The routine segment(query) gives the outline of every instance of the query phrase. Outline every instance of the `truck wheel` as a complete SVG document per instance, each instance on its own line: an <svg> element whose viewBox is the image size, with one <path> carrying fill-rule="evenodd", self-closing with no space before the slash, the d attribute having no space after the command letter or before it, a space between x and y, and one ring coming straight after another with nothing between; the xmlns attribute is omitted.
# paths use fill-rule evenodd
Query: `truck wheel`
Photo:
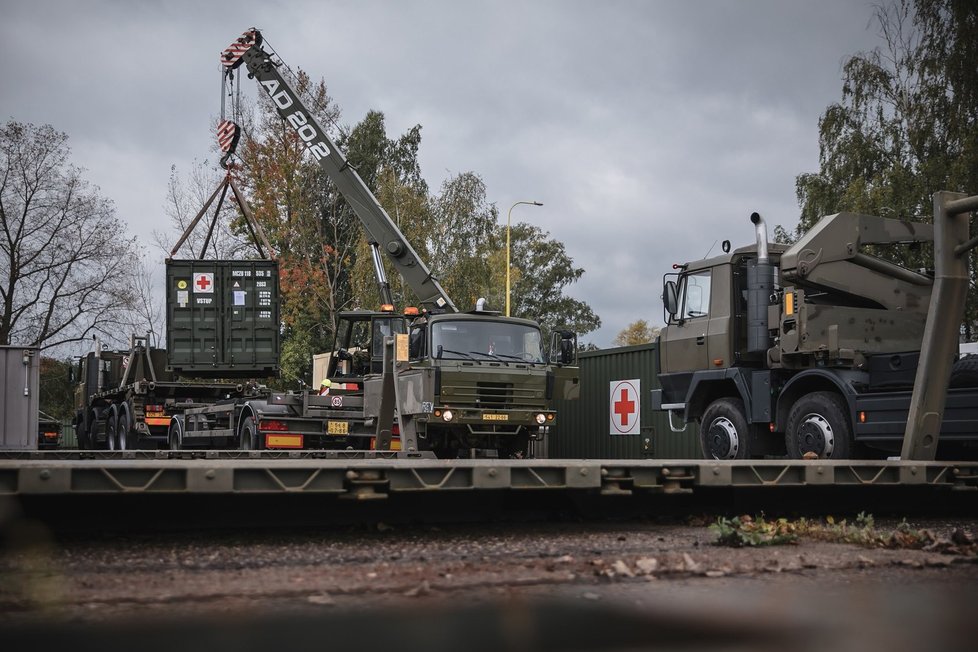
<svg viewBox="0 0 978 652"><path fill-rule="evenodd" d="M258 450L256 429L253 417L246 417L242 423L239 441L239 450Z"/></svg>
<svg viewBox="0 0 978 652"><path fill-rule="evenodd" d="M118 419L117 432L117 441L119 450L124 450L135 448L135 442L130 440L130 436L134 434L131 429L132 427L132 422L128 405L124 404L120 408Z"/></svg>
<svg viewBox="0 0 978 652"><path fill-rule="evenodd" d="M98 410L93 408L90 415L87 433L88 437L89 448L93 450L98 449L99 421L99 417Z"/></svg>
<svg viewBox="0 0 978 652"><path fill-rule="evenodd" d="M785 439L787 454L790 459L803 459L806 453L814 453L820 459L848 459L853 448L851 431L845 403L839 395L831 392L821 391L802 396L790 410L786 428Z"/></svg>
<svg viewBox="0 0 978 652"><path fill-rule="evenodd" d="M705 459L730 460L751 458L752 434L744 413L744 406L741 398L719 398L709 405L703 414L700 424L700 442Z"/></svg>
<svg viewBox="0 0 978 652"><path fill-rule="evenodd" d="M109 450L117 450L118 418L118 406L113 404L110 409L107 417L106 426L106 448Z"/></svg>
<svg viewBox="0 0 978 652"><path fill-rule="evenodd" d="M527 459L529 446L529 434L524 427L520 433L514 436L501 437L497 444L497 453L499 458L504 459Z"/></svg>
<svg viewBox="0 0 978 652"><path fill-rule="evenodd" d="M172 419L168 430L168 444L169 450L174 451L182 450L182 438L181 427L179 421L175 419Z"/></svg>
<svg viewBox="0 0 978 652"><path fill-rule="evenodd" d="M972 387L978 387L978 355L969 354L954 362L951 370L949 388Z"/></svg>
<svg viewBox="0 0 978 652"><path fill-rule="evenodd" d="M79 413L76 416L74 424L75 428L77 447L82 450L85 450L91 448L89 441L89 435L85 425L83 414Z"/></svg>

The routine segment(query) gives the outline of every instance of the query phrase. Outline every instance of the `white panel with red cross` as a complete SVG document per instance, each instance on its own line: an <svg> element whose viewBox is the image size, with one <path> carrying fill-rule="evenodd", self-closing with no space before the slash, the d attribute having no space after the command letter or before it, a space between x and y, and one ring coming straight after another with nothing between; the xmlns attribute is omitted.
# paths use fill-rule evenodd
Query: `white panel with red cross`
<svg viewBox="0 0 978 652"><path fill-rule="evenodd" d="M640 431L640 379L610 381L610 435L638 435Z"/></svg>
<svg viewBox="0 0 978 652"><path fill-rule="evenodd" d="M214 293L214 273L193 273L193 291L196 293Z"/></svg>

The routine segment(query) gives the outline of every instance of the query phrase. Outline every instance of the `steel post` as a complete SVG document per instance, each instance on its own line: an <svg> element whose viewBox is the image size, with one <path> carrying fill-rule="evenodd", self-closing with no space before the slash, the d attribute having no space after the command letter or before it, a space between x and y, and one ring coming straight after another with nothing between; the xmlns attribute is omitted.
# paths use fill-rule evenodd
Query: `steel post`
<svg viewBox="0 0 978 652"><path fill-rule="evenodd" d="M958 349L959 326L963 318L969 280L968 251L957 249L969 241L969 212L978 207L975 197L967 198L962 194L943 191L934 194L934 239L935 279L924 333L901 455L902 460L934 461L942 424L952 364Z"/></svg>

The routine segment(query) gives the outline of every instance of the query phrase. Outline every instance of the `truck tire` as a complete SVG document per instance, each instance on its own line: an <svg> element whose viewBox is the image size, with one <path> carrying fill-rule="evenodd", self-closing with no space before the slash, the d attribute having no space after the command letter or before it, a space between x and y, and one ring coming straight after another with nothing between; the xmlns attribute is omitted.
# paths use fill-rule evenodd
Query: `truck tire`
<svg viewBox="0 0 978 652"><path fill-rule="evenodd" d="M743 402L740 398L727 397L714 400L704 412L700 422L700 441L704 459L730 460L750 458L753 441L753 431L746 419Z"/></svg>
<svg viewBox="0 0 978 652"><path fill-rule="evenodd" d="M109 450L115 450L118 448L117 444L118 422L118 404L113 404L109 410L106 422L106 448Z"/></svg>
<svg viewBox="0 0 978 652"><path fill-rule="evenodd" d="M242 422L239 440L239 450L256 450L259 448L257 438L257 433L253 417L246 417Z"/></svg>
<svg viewBox="0 0 978 652"><path fill-rule="evenodd" d="M168 448L172 451L177 451L182 449L182 431L180 422L176 419L171 419L170 425L168 429Z"/></svg>
<svg viewBox="0 0 978 652"><path fill-rule="evenodd" d="M954 362L952 366L949 385L950 388L973 387L978 387L978 355L969 354Z"/></svg>
<svg viewBox="0 0 978 652"><path fill-rule="evenodd" d="M814 453L820 459L848 459L853 451L852 432L845 402L841 396L833 392L821 391L802 396L790 410L785 433L785 444L789 459L803 459L806 453Z"/></svg>
<svg viewBox="0 0 978 652"><path fill-rule="evenodd" d="M77 413L74 424L75 428L77 447L82 450L90 449L89 436L85 423L83 413Z"/></svg>
<svg viewBox="0 0 978 652"><path fill-rule="evenodd" d="M92 450L98 449L99 419L98 409L93 408L90 414L87 433L88 437L89 448Z"/></svg>
<svg viewBox="0 0 978 652"><path fill-rule="evenodd" d="M132 421L130 415L130 411L127 404L121 404L119 411L117 425L116 437L118 445L118 449L123 451L136 447L132 445L136 442L129 438L132 434Z"/></svg>
<svg viewBox="0 0 978 652"><path fill-rule="evenodd" d="M500 436L497 443L497 454L500 459L527 459L529 447L529 434L524 426L519 434L512 436Z"/></svg>

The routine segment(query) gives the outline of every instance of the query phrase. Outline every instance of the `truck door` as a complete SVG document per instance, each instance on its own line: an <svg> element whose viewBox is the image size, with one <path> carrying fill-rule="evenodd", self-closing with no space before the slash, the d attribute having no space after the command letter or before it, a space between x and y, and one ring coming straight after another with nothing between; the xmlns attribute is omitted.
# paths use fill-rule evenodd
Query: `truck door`
<svg viewBox="0 0 978 652"><path fill-rule="evenodd" d="M709 309L707 335L707 366L712 369L725 368L733 365L731 315L732 315L731 266L727 264L721 264L712 268L710 309Z"/></svg>
<svg viewBox="0 0 978 652"><path fill-rule="evenodd" d="M686 373L709 368L709 360L707 343L712 279L712 270L708 269L689 273L680 278L678 302L679 310L674 323L670 324L668 341L662 343L661 358L662 374Z"/></svg>

